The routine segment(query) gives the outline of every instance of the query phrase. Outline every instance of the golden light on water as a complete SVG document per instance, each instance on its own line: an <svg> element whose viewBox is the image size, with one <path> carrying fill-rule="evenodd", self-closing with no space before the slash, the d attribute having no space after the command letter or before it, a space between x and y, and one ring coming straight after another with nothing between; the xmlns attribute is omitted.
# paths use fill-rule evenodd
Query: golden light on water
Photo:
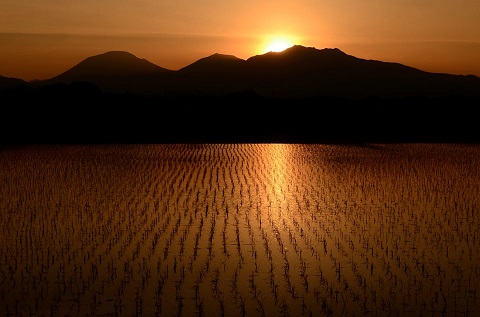
<svg viewBox="0 0 480 317"><path fill-rule="evenodd" d="M131 144L127 145L27 146L0 152L0 187L4 198L0 202L0 264L0 311L7 315L126 315L164 315L191 316L201 313L208 316L270 315L275 316L296 312L307 316L329 311L345 315L365 315L368 311L400 315L419 315L427 309L448 315L480 311L480 300L476 290L480 289L480 224L479 207L480 149L474 145L425 144L356 146L308 144Z"/></svg>
<svg viewBox="0 0 480 317"><path fill-rule="evenodd" d="M271 144L269 149L271 150L270 154L273 160L272 169L272 177L276 191L281 191L285 186L285 182L287 159L287 145L283 144Z"/></svg>
<svg viewBox="0 0 480 317"><path fill-rule="evenodd" d="M286 203L286 194L288 191L288 177L287 172L289 156L289 146L286 144L272 144L268 146L268 155L270 156L271 164L270 174L272 185L272 196L280 202ZM281 207L280 209L280 215L281 213Z"/></svg>

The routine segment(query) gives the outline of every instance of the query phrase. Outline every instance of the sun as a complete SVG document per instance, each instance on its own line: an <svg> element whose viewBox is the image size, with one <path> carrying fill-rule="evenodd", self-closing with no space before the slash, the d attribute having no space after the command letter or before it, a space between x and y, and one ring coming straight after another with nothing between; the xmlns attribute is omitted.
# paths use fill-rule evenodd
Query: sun
<svg viewBox="0 0 480 317"><path fill-rule="evenodd" d="M277 37L268 41L266 45L265 46L264 52L280 52L294 45L290 39L286 37Z"/></svg>

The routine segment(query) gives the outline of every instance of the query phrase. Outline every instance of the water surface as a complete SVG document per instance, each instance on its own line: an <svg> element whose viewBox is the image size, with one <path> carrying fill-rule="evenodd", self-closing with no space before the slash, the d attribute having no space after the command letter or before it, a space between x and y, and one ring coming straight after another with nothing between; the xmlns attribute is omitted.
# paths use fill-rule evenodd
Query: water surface
<svg viewBox="0 0 480 317"><path fill-rule="evenodd" d="M410 313L426 315L476 314L480 309L480 169L480 147L476 145L432 144L413 144L348 146L309 144L154 144L148 145L39 145L3 149L0 153L0 299L0 315L163 315L253 316L300 315L392 315Z"/></svg>

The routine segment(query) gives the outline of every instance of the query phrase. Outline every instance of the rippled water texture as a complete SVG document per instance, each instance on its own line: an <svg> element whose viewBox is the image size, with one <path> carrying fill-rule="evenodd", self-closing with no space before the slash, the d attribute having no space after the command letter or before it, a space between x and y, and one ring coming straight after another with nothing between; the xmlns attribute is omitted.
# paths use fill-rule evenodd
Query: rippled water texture
<svg viewBox="0 0 480 317"><path fill-rule="evenodd" d="M0 150L0 315L79 315L210 316L336 315L443 314L480 313L480 147L473 145L424 144L347 146L284 144L171 144L167 145L108 145L30 146Z"/></svg>

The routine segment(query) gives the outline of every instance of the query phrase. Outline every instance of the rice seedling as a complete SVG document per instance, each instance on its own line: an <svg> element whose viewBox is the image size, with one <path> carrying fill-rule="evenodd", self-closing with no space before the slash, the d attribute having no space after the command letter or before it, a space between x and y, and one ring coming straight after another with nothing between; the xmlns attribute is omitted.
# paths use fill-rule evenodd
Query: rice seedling
<svg viewBox="0 0 480 317"><path fill-rule="evenodd" d="M382 144L369 147L310 144L141 144L134 145L35 145L0 151L0 231L0 314L5 316L44 315L250 316L289 315L399 315L410 314L475 315L479 313L480 265L480 176L480 148L475 145L436 144Z"/></svg>

